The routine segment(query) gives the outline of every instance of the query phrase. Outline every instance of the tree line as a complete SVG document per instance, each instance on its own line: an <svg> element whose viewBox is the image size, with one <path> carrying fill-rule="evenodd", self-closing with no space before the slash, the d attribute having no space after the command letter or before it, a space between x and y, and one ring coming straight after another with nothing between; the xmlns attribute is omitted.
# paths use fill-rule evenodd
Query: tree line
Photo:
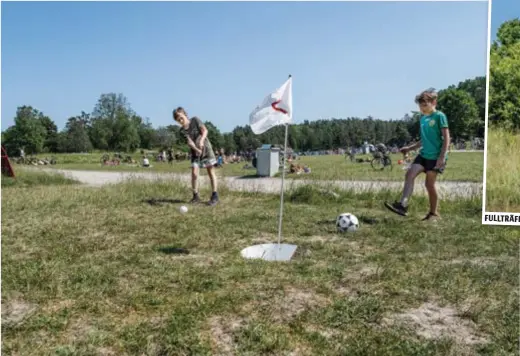
<svg viewBox="0 0 520 356"><path fill-rule="evenodd" d="M18 107L14 120L14 124L2 133L2 144L10 155L18 156L22 147L26 154L88 152L95 150L125 152L132 152L138 149L173 149L187 151L187 145L176 124L154 128L149 118L138 115L131 107L124 94L108 93L101 95L91 113L84 112L69 118L63 130L59 131L53 120L42 112L29 105ZM306 151L327 150L362 145L364 141L394 145L402 145L419 137L419 112L413 111L400 118L393 120L381 120L373 117L361 118L351 117L312 121L307 121L289 127L288 145L296 151ZM449 121L451 134L454 140L466 140L476 137L484 137L486 77L476 77L439 91L438 108L446 114ZM254 135L249 125L235 127L232 132L222 133L211 121L206 121L208 136L214 148L223 148L227 153L236 152L244 152L256 148L265 143L274 144L284 144L284 127L276 127L260 135Z"/></svg>
<svg viewBox="0 0 520 356"><path fill-rule="evenodd" d="M493 126L502 126L508 129L520 130L520 19L517 18L510 21L504 22L499 28L497 32L497 38L493 43L490 50L490 72L489 77L490 81L489 96L489 124Z"/></svg>

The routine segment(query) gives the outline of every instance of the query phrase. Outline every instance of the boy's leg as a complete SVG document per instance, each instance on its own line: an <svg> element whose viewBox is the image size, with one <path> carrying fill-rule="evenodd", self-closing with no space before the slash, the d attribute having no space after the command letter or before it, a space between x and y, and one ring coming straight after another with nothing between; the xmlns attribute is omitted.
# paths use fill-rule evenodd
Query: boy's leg
<svg viewBox="0 0 520 356"><path fill-rule="evenodd" d="M424 167L420 164L414 163L407 172L405 176L405 182L402 195L400 202L404 207L408 207L408 202L413 193L415 182L417 176L425 171Z"/></svg>
<svg viewBox="0 0 520 356"><path fill-rule="evenodd" d="M426 179L425 183L429 198L430 206L430 210L428 216L423 220L427 220L431 215L438 216L438 197L435 185L437 176L437 172L435 170L431 170L426 173Z"/></svg>
<svg viewBox="0 0 520 356"><path fill-rule="evenodd" d="M446 161L444 167L440 168L435 168L437 160L428 160L426 167L426 173L427 177L425 182L429 197L430 207L430 211L423 220L429 220L434 219L439 217L438 208L438 196L435 185L438 175L439 174L443 174L447 162Z"/></svg>
<svg viewBox="0 0 520 356"><path fill-rule="evenodd" d="M208 176L209 176L212 189L212 194L210 199L208 203L210 205L216 205L219 200L219 199L217 191L217 179L216 172L214 166L208 166L207 168Z"/></svg>
<svg viewBox="0 0 520 356"><path fill-rule="evenodd" d="M400 202L399 200L392 203L385 202L385 206L392 211L400 215L405 216L407 215L408 206L408 202L413 192L416 177L426 169L421 164L417 163L413 163L406 173L405 178L405 182Z"/></svg>
<svg viewBox="0 0 520 356"><path fill-rule="evenodd" d="M191 177L192 183L193 197L190 203L196 203L200 201L200 198L198 192L198 178L199 168L197 164L197 162L192 162L192 168Z"/></svg>

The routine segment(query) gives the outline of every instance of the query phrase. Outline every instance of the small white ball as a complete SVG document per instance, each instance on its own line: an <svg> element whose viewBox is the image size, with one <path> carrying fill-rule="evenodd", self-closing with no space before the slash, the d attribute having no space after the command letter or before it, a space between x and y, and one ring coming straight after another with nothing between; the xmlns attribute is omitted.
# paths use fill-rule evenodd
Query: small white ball
<svg viewBox="0 0 520 356"><path fill-rule="evenodd" d="M181 206L180 208L180 212L182 213L186 213L188 212L188 208L185 206Z"/></svg>

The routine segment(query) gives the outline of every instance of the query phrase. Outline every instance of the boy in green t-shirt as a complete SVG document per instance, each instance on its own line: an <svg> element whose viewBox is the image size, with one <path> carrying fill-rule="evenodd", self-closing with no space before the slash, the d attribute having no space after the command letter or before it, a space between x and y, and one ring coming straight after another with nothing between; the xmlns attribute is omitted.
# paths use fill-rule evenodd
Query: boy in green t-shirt
<svg viewBox="0 0 520 356"><path fill-rule="evenodd" d="M400 150L403 154L421 147L419 153L406 174L404 188L402 194L401 200L393 203L385 202L385 206L392 211L403 216L407 216L408 202L413 192L415 178L424 171L426 175L426 188L428 193L430 205L430 210L423 220L431 220L439 217L438 206L438 197L435 185L437 174L442 174L446 166L448 149L450 142L450 135L446 115L436 109L438 95L434 89L429 89L416 96L415 101L419 106L422 115L420 119L420 141L409 146L404 147Z"/></svg>

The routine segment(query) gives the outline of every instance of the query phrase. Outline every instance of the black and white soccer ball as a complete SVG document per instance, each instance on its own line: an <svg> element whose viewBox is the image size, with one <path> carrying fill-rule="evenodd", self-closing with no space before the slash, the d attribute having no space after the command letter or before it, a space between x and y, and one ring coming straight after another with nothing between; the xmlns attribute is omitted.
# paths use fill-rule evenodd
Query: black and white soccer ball
<svg viewBox="0 0 520 356"><path fill-rule="evenodd" d="M338 231L342 233L347 232L353 232L359 229L359 222L357 217L352 214L348 213L343 213L338 216L336 222L336 227Z"/></svg>

